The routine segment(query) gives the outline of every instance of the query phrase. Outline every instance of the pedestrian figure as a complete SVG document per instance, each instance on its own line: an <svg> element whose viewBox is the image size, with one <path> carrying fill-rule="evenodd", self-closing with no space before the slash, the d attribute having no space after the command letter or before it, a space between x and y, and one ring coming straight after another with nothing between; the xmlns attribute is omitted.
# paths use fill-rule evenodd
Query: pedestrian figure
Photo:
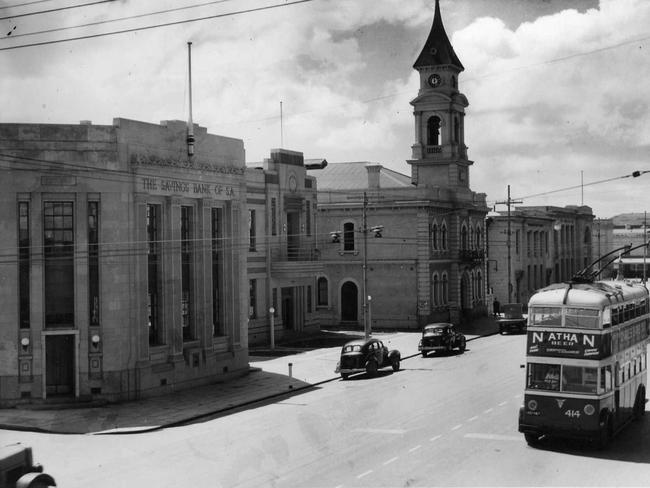
<svg viewBox="0 0 650 488"><path fill-rule="evenodd" d="M496 297L493 302L493 313L495 316L499 316L500 312L500 303Z"/></svg>

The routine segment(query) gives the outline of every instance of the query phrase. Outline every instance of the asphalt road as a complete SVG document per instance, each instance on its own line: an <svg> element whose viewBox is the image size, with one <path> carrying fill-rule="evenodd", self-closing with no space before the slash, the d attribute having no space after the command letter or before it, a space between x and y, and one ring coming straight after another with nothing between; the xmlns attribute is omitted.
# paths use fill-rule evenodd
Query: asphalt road
<svg viewBox="0 0 650 488"><path fill-rule="evenodd" d="M59 487L185 487L189 486L238 487L469 486L648 486L650 479L650 415L621 434L606 452L575 444L552 442L542 449L529 448L517 430L517 416L524 380L524 336L490 336L469 343L467 352L449 356L413 357L403 361L401 372L386 371L374 379L360 375L345 381L334 381L293 396L195 424L146 434L114 436L61 436L11 432L12 439L33 446L37 458L56 479ZM3 440L9 434L0 430Z"/></svg>

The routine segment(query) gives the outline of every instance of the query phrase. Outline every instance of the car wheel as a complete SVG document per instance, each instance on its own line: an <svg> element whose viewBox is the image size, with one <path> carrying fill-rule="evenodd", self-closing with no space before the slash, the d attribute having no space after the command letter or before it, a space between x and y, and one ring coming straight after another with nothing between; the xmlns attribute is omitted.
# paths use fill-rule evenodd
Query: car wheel
<svg viewBox="0 0 650 488"><path fill-rule="evenodd" d="M343 380L347 380L349 376L349 374L345 373L341 373L341 375L340 375Z"/></svg>
<svg viewBox="0 0 650 488"><path fill-rule="evenodd" d="M461 340L459 347L459 351L463 354L466 349L466 339L463 337Z"/></svg>
<svg viewBox="0 0 650 488"><path fill-rule="evenodd" d="M392 367L393 371L399 371L400 367L400 360L398 359L393 359L392 362Z"/></svg>
<svg viewBox="0 0 650 488"><path fill-rule="evenodd" d="M446 348L446 353L449 354L452 352L452 345L451 341L447 343Z"/></svg>
<svg viewBox="0 0 650 488"><path fill-rule="evenodd" d="M377 360L372 359L367 362L366 367L366 372L368 376L375 376L377 373L378 369L378 365L376 361Z"/></svg>
<svg viewBox="0 0 650 488"><path fill-rule="evenodd" d="M532 447L536 447L540 442L540 436L536 434L528 433L523 434L528 445Z"/></svg>
<svg viewBox="0 0 650 488"><path fill-rule="evenodd" d="M423 357L427 357L427 351L423 351L421 352L422 356Z"/></svg>

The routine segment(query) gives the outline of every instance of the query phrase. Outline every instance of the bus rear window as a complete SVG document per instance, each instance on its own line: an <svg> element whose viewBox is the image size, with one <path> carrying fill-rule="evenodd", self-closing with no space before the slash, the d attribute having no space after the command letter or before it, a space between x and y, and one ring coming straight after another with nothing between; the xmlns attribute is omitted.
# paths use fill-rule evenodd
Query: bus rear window
<svg viewBox="0 0 650 488"><path fill-rule="evenodd" d="M529 325L534 326L561 326L562 324L561 307L532 307L529 311Z"/></svg>
<svg viewBox="0 0 650 488"><path fill-rule="evenodd" d="M594 309L572 308L566 308L565 313L565 327L584 328L599 328L599 311Z"/></svg>

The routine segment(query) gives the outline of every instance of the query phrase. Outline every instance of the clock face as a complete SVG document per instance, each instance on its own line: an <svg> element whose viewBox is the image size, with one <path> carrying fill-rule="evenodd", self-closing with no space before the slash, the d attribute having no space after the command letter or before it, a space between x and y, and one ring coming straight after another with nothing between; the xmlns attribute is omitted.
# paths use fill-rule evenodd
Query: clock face
<svg viewBox="0 0 650 488"><path fill-rule="evenodd" d="M441 85L441 77L437 74L433 74L428 78L428 82L430 86L435 88Z"/></svg>
<svg viewBox="0 0 650 488"><path fill-rule="evenodd" d="M289 183L289 188L291 192L295 192L297 188L297 181L295 176L294 175L290 175L288 183Z"/></svg>

